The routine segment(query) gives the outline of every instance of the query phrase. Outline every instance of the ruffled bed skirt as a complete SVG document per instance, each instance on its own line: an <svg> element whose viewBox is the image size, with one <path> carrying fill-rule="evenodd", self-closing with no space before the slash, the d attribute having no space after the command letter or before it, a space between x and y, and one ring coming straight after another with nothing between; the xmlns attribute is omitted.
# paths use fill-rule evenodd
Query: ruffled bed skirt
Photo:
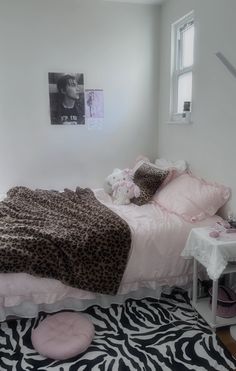
<svg viewBox="0 0 236 371"><path fill-rule="evenodd" d="M9 319L18 317L23 318L32 318L37 317L39 312L54 313L63 310L69 310L82 311L93 305L98 305L104 307L108 307L114 304L121 304L126 300L130 298L139 299L147 297L151 297L159 299L163 288L161 287L156 287L156 289L142 288L124 295L108 296L110 295L101 295L97 294L94 299L85 299L81 300L74 298L66 298L60 301L58 301L52 304L48 304L44 303L38 304L32 302L26 301L23 302L18 305L5 307L0 307L0 321L4 321ZM168 291L168 288L164 289Z"/></svg>

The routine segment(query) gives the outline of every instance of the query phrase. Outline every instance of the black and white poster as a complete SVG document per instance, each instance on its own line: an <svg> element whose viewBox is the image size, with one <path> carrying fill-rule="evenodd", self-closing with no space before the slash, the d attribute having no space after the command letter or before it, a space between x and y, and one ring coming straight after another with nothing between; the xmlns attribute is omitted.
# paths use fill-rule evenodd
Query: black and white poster
<svg viewBox="0 0 236 371"><path fill-rule="evenodd" d="M85 125L85 115L84 92L84 75L81 73L72 74L74 73L48 73L49 87L50 111L51 120L51 124L56 125Z"/></svg>

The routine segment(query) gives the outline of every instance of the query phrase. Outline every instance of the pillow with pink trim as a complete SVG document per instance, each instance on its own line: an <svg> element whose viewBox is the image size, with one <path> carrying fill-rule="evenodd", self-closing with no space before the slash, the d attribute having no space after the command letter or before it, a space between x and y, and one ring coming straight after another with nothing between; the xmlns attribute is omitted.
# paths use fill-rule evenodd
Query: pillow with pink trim
<svg viewBox="0 0 236 371"><path fill-rule="evenodd" d="M184 173L170 182L158 192L154 196L151 200L156 202L161 207L180 216L186 221L191 222L200 221L210 216L213 216L217 211L220 208L226 203L229 198L231 193L228 187L214 183L207 182L194 176L191 174Z"/></svg>

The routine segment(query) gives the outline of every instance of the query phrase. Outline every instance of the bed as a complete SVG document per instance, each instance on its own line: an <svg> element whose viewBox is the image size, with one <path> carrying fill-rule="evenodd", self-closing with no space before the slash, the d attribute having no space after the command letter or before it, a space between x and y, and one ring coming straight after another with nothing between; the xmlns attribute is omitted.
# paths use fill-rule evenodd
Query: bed
<svg viewBox="0 0 236 371"><path fill-rule="evenodd" d="M199 204L196 211L196 196L200 189L195 189L194 200L194 213L192 202L189 206L189 185L194 188L194 184L187 183L193 181L199 183L198 179L188 175L187 181L178 177L180 184L175 184L175 179L168 183L159 194L141 207L132 203L128 205L115 205L111 197L102 189L92 190L98 201L112 211L128 224L131 232L131 245L125 269L116 295L106 295L80 289L66 285L57 279L37 277L26 273L0 273L0 320L4 321L8 317L15 316L31 318L37 316L38 311L53 312L64 309L71 309L82 310L91 305L98 304L105 306L122 301L129 297L139 298L147 296L159 297L163 288L175 286L186 287L192 282L192 266L191 261L183 259L180 255L190 231L194 227L211 226L222 220L219 216L214 215L220 204L226 202L229 197L229 189L222 186L217 187L220 198L220 203L213 202L212 195L212 184L204 183L204 188L208 187L208 199L210 197L210 206L204 201L205 215L202 204L199 212ZM190 209L190 216L183 212L183 198L187 194L187 207ZM178 196L178 203L170 197L173 187ZM172 210L165 204L165 200L171 204ZM178 185L182 191L178 191Z"/></svg>

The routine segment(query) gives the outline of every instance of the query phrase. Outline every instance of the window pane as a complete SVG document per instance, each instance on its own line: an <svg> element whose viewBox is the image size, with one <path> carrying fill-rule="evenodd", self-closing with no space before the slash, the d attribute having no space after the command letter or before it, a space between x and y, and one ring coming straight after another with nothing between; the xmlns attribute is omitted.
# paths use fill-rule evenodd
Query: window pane
<svg viewBox="0 0 236 371"><path fill-rule="evenodd" d="M184 101L192 101L192 72L188 72L188 73L183 74L178 77L178 113L182 113L183 111Z"/></svg>
<svg viewBox="0 0 236 371"><path fill-rule="evenodd" d="M194 33L194 26L192 26L182 31L182 68L188 67L192 65L193 65L193 57Z"/></svg>

